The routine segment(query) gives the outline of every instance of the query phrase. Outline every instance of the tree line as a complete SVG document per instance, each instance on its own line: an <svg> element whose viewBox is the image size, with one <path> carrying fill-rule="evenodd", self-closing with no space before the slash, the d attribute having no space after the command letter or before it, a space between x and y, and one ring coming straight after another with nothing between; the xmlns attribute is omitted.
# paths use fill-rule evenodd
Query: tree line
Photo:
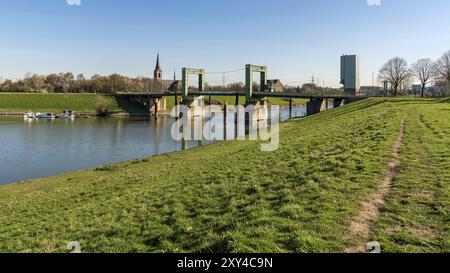
<svg viewBox="0 0 450 273"><path fill-rule="evenodd" d="M118 92L143 92L161 89L161 84L149 78L143 77L137 77L133 78L117 74L113 74L108 76L97 75L87 78L82 74L75 76L71 73L63 73L46 75L42 75L27 73L24 78L14 81L8 79L0 82L0 92L27 92L50 93L93 93L112 94Z"/></svg>
<svg viewBox="0 0 450 273"><path fill-rule="evenodd" d="M113 94L119 92L153 92L162 91L161 83L146 77L129 77L118 74L114 74L107 76L95 75L87 79L82 73L76 76L72 73L63 73L46 75L42 75L27 73L24 78L14 81L7 79L0 82L0 92L48 93L92 93ZM336 93L340 90L329 88L323 88L311 83L300 86L284 86L285 92L294 93L316 94L329 93ZM212 85L205 83L205 90L224 91L222 90L245 91L245 84L241 82L237 82L224 85ZM259 91L261 87L255 82L253 85L254 90ZM189 90L197 90L193 85ZM178 84L178 90L181 91L181 84Z"/></svg>
<svg viewBox="0 0 450 273"><path fill-rule="evenodd" d="M391 59L383 65L379 72L379 78L385 85L385 92L390 92L392 96L397 96L409 86L411 86L416 81L420 82L421 90L421 97L425 97L425 92L428 86L435 82L436 88L436 96L446 96L450 95L450 50L442 55L438 60L434 61L428 58L421 59L409 66L405 59L398 57Z"/></svg>

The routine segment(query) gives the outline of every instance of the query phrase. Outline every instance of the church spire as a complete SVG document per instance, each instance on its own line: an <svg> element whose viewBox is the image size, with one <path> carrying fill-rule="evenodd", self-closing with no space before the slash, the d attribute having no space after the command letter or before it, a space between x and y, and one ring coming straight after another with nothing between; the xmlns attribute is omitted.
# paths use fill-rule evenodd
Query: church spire
<svg viewBox="0 0 450 273"><path fill-rule="evenodd" d="M160 60L159 51L157 55L157 59L156 66L154 72L154 79L158 81L161 81L162 79L162 72L163 72L160 66Z"/></svg>
<svg viewBox="0 0 450 273"><path fill-rule="evenodd" d="M156 66L155 70L161 70L160 65L160 58L159 53L158 51L157 58Z"/></svg>

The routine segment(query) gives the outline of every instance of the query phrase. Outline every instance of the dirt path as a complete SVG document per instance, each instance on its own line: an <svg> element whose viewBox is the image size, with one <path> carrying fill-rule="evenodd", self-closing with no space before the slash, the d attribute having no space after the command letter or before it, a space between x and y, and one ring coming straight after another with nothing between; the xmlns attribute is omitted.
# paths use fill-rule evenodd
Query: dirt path
<svg viewBox="0 0 450 273"><path fill-rule="evenodd" d="M353 244L344 250L345 253L360 253L366 251L365 246L370 239L371 224L379 217L379 208L383 205L392 185L393 180L399 173L400 162L399 155L400 149L403 141L405 128L405 124L407 116L405 115L400 126L400 132L392 148L392 157L388 166L389 167L388 172L375 193L368 197L361 205L361 209L350 225L349 229L351 238L355 238Z"/></svg>

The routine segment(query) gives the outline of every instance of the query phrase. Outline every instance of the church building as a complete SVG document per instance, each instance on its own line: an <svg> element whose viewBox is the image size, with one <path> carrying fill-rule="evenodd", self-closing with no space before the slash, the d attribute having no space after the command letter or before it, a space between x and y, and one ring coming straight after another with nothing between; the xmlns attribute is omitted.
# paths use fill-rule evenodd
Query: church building
<svg viewBox="0 0 450 273"><path fill-rule="evenodd" d="M153 91L158 92L177 91L181 85L181 82L176 80L176 76L174 71L174 79L172 80L164 80L163 77L163 70L161 69L160 60L160 56L158 52L157 57L157 59L155 69L153 75Z"/></svg>

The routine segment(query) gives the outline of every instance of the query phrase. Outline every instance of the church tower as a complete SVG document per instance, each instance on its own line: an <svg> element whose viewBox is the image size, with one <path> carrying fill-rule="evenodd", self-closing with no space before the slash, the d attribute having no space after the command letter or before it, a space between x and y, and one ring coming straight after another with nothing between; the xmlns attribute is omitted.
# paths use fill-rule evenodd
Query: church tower
<svg viewBox="0 0 450 273"><path fill-rule="evenodd" d="M156 66L154 72L154 80L162 82L162 72L163 72L160 66L160 57L158 52Z"/></svg>

